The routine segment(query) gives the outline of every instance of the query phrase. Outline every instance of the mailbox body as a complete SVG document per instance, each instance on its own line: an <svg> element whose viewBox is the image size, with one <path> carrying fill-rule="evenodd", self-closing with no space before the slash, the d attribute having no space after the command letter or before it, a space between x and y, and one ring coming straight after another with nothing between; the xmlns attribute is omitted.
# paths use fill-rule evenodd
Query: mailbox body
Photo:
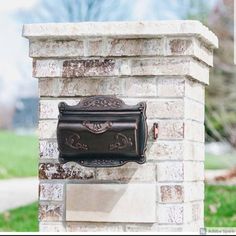
<svg viewBox="0 0 236 236"><path fill-rule="evenodd" d="M80 103L74 106L70 106L63 102L59 104L59 113L57 131L57 137L59 153L59 162L64 163L70 161L74 161L84 166L91 167L112 167L124 165L126 163L132 161L141 164L145 162L145 155L147 139L146 108L146 102L141 102L134 106L128 106L121 100L112 96L93 96L81 100Z"/></svg>

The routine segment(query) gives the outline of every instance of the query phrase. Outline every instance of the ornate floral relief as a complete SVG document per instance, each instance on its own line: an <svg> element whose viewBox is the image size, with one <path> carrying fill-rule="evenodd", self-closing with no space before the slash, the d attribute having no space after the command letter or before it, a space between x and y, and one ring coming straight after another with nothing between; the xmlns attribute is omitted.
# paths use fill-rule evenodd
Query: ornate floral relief
<svg viewBox="0 0 236 236"><path fill-rule="evenodd" d="M115 135L115 140L117 141L113 144L111 144L110 143L109 148L110 151L115 150L121 150L126 148L129 147L133 146L133 144L131 138L124 135L124 134L119 133Z"/></svg>
<svg viewBox="0 0 236 236"><path fill-rule="evenodd" d="M93 133L98 134L104 133L105 132L112 127L112 122L108 121L104 122L105 123L97 122L84 121L83 124L87 129Z"/></svg>
<svg viewBox="0 0 236 236"><path fill-rule="evenodd" d="M79 140L80 140L80 136L78 134L74 133L67 138L66 139L66 144L70 147L77 150L88 150L88 145L84 144L81 144Z"/></svg>

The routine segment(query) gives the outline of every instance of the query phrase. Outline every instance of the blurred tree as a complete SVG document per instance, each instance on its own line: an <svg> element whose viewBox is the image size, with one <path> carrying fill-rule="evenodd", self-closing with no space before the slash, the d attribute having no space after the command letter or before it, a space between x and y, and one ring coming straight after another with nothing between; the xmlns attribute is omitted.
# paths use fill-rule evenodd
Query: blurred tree
<svg viewBox="0 0 236 236"><path fill-rule="evenodd" d="M130 14L129 5L128 1L122 0L49 0L40 0L33 10L27 11L22 11L18 14L23 21L28 21L37 23L40 22L69 22L92 21L98 21L119 20L128 19Z"/></svg>

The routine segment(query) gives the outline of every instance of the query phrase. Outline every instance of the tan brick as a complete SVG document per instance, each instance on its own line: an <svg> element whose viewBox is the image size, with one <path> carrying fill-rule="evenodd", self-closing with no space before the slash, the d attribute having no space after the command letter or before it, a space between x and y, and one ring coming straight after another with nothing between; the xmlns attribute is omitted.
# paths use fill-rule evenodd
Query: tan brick
<svg viewBox="0 0 236 236"><path fill-rule="evenodd" d="M157 39L112 39L108 40L107 45L107 56L132 56L141 55L145 56L158 55L163 55L163 48L164 50L163 40L161 39L155 38Z"/></svg>
<svg viewBox="0 0 236 236"><path fill-rule="evenodd" d="M58 149L57 143L56 141L48 140L46 141L39 141L40 153L40 159L54 159L54 160L58 159L59 154Z"/></svg>
<svg viewBox="0 0 236 236"><path fill-rule="evenodd" d="M63 199L63 184L57 184L41 183L39 187L39 198L40 200L51 201L62 201Z"/></svg>
<svg viewBox="0 0 236 236"><path fill-rule="evenodd" d="M50 163L39 164L39 178L42 179L70 179L87 180L91 180L95 178L95 169L83 167L77 164L68 162L69 163L64 164L64 165L56 163L57 164Z"/></svg>
<svg viewBox="0 0 236 236"><path fill-rule="evenodd" d="M86 56L102 56L104 55L103 50L103 40L101 39L96 39L92 40L88 40L87 45L87 51Z"/></svg>
<svg viewBox="0 0 236 236"><path fill-rule="evenodd" d="M85 222L67 222L67 232L124 232L123 227L121 224L117 223L99 223L91 222L93 223Z"/></svg>
<svg viewBox="0 0 236 236"><path fill-rule="evenodd" d="M61 221L63 220L63 205L61 204L43 204L41 203L39 207L39 221L46 221L50 222Z"/></svg>
<svg viewBox="0 0 236 236"><path fill-rule="evenodd" d="M151 142L147 144L147 158L150 160L182 160L183 158L184 148L184 144L181 142L155 141L157 142Z"/></svg>
<svg viewBox="0 0 236 236"><path fill-rule="evenodd" d="M184 190L183 185L172 185L168 184L170 185L162 185L158 186L158 190L159 202L162 203L180 203L184 201Z"/></svg>
<svg viewBox="0 0 236 236"><path fill-rule="evenodd" d="M176 182L180 182L184 180L184 166L183 162L174 162L168 161L170 162L161 162L157 164L157 181L160 182L164 182L168 181L168 182L172 181ZM190 169L189 171L191 171Z"/></svg>
<svg viewBox="0 0 236 236"><path fill-rule="evenodd" d="M169 77L171 78L159 78L158 81L158 86L157 93L158 97L184 97L185 89L185 78L178 78L174 79L174 77Z"/></svg>
<svg viewBox="0 0 236 236"><path fill-rule="evenodd" d="M47 57L76 57L83 56L84 54L84 50L83 41L73 41L59 40L55 40L53 41L36 41L30 42L30 57L38 58Z"/></svg>
<svg viewBox="0 0 236 236"><path fill-rule="evenodd" d="M134 163L129 163L121 167L113 168L98 168L97 171L97 180L106 181L111 181L132 182L155 182L156 180L156 170L155 166L151 164L147 164L141 165Z"/></svg>

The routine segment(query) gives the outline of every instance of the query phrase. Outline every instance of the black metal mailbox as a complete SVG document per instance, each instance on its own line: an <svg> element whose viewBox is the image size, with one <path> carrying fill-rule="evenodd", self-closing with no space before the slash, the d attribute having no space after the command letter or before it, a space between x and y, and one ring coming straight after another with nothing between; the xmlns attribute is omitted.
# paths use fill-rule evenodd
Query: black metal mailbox
<svg viewBox="0 0 236 236"><path fill-rule="evenodd" d="M126 163L131 161L143 164L146 160L145 155L147 139L146 108L146 102L141 102L134 106L128 106L121 100L113 96L93 96L81 100L76 106L70 106L63 102L59 103L59 113L57 131L57 137L60 163L65 163L71 161L77 162L81 165L88 167L114 167L123 165Z"/></svg>

